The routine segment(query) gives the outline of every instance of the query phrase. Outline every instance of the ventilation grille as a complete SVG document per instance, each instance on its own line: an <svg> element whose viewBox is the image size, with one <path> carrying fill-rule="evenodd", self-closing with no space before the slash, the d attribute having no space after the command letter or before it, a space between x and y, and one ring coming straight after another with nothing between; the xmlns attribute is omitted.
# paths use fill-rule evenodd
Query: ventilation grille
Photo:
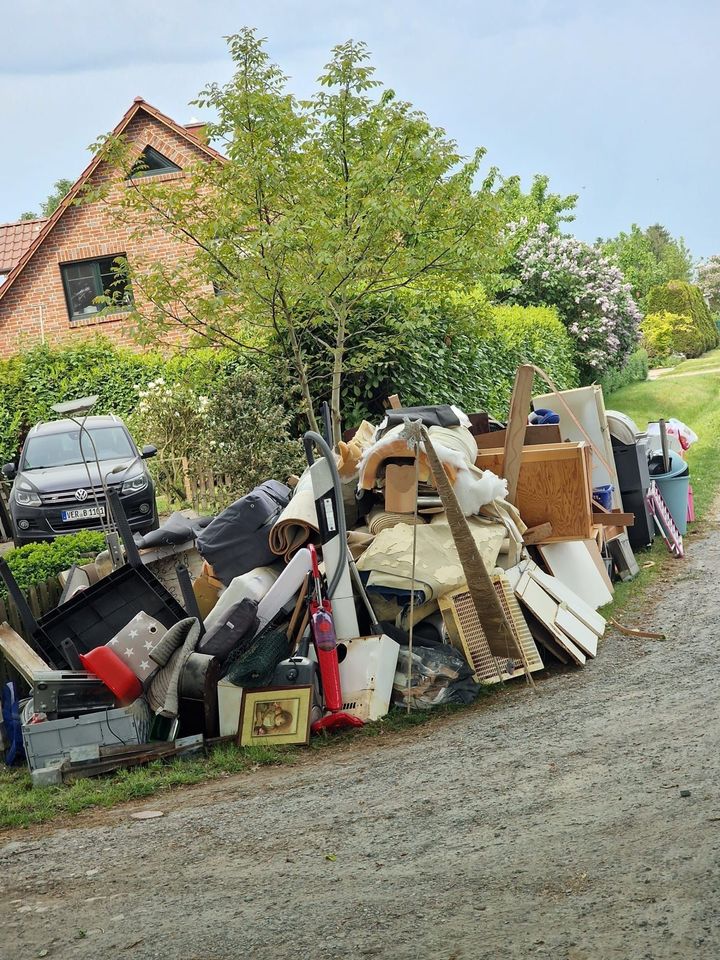
<svg viewBox="0 0 720 960"><path fill-rule="evenodd" d="M524 668L521 660L514 659L510 651L506 659L492 656L486 636L478 619L470 593L462 589L441 597L439 603L445 625L452 643L462 651L474 670L478 681L492 683L524 675ZM492 582L515 639L525 655L531 673L543 669L542 660L514 594L506 578L495 574Z"/></svg>

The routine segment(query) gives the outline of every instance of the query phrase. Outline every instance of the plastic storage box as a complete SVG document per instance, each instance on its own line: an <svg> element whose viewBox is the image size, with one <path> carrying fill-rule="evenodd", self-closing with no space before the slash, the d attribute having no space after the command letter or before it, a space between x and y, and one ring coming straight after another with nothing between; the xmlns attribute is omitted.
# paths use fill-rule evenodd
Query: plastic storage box
<svg viewBox="0 0 720 960"><path fill-rule="evenodd" d="M141 699L127 707L104 710L75 718L71 717L33 724L24 722L22 727L23 741L29 766L32 771L66 759L71 760L71 753L79 748L91 746L114 746L147 742L150 730L150 711L146 701Z"/></svg>

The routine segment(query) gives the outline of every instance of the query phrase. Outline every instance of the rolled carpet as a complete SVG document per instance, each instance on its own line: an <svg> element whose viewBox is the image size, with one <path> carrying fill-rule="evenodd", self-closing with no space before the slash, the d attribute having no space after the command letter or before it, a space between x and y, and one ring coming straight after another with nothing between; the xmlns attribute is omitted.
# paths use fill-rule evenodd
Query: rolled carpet
<svg viewBox="0 0 720 960"><path fill-rule="evenodd" d="M270 550L275 554L284 558L285 562L289 562L297 551L310 542L319 543L319 529L310 472L306 470L301 477L288 506L283 510L270 532L269 541Z"/></svg>

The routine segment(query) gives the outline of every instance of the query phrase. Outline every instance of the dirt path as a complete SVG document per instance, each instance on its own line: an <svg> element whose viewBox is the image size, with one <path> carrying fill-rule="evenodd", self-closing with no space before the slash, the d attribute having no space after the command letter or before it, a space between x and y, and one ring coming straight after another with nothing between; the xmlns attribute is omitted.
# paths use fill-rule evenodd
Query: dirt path
<svg viewBox="0 0 720 960"><path fill-rule="evenodd" d="M720 843L718 669L720 529L689 541L690 559L678 562L654 609L641 622L668 631L667 643L607 637L596 661L583 671L554 673L541 682L536 695L519 685L475 710L378 746L374 741L312 757L296 767L272 769L151 800L146 806L167 811L162 820L136 822L123 810L97 814L82 826L10 834L0 840L0 957L189 960L387 958L607 960L717 959L720 955Z"/></svg>
<svg viewBox="0 0 720 960"><path fill-rule="evenodd" d="M701 369L677 373L670 373L665 372L674 368L660 368L649 371L648 380L655 380L662 379L662 380L706 375L711 374L720 373L720 367L707 369Z"/></svg>

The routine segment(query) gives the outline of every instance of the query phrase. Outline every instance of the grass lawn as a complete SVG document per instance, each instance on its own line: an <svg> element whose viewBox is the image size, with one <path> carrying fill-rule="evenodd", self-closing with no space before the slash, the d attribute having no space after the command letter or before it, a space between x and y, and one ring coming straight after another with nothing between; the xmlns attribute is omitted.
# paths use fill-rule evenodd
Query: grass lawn
<svg viewBox="0 0 720 960"><path fill-rule="evenodd" d="M689 373L702 370L720 369L720 349L716 349L705 354L700 357L690 360L684 361L676 367L670 369L661 375L661 378L676 376L679 373Z"/></svg>
<svg viewBox="0 0 720 960"><path fill-rule="evenodd" d="M69 786L32 790L29 774L24 767L10 769L0 766L0 829L26 826L95 807L109 807L124 801L143 798L181 786L249 771L266 764L291 764L301 756L295 748L261 749L243 749L233 746L219 746L206 758L194 758L125 771L103 778L79 781ZM606 407L624 412L633 418L641 430L649 420L676 417L691 426L700 437L689 453L697 516L700 521L707 516L720 483L720 375L711 373L675 379L670 375L624 388L606 398ZM661 571L677 561L669 555L660 537L653 548L637 557L641 566L650 559L654 565L641 569L640 577L628 584L617 584L614 603L602 613L607 616L621 614L642 598L643 592ZM343 736L312 739L311 750L326 749L344 742L349 738L380 736L432 721L440 715L451 712L451 708L425 713L406 714L396 710L384 720ZM674 374L720 367L720 349L696 360L686 361L673 370ZM692 550L692 534L688 541L688 549Z"/></svg>

